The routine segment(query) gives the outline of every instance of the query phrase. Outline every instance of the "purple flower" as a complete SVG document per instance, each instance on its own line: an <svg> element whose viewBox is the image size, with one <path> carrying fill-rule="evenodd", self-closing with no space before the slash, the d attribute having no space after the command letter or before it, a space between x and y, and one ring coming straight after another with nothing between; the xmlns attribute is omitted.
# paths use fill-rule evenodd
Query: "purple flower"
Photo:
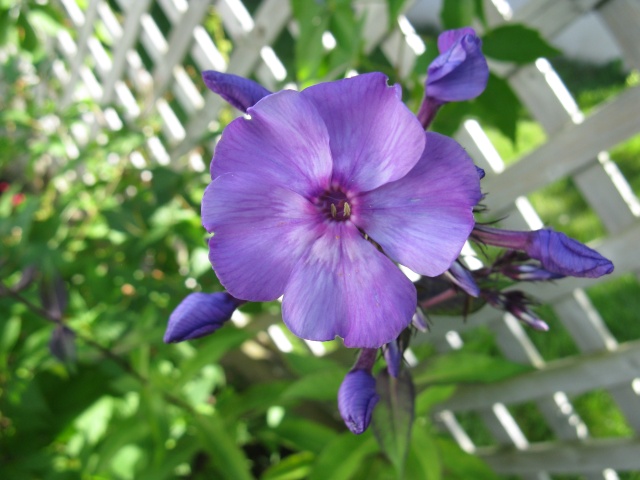
<svg viewBox="0 0 640 480"><path fill-rule="evenodd" d="M376 382L371 372L377 353L375 349L362 349L356 363L352 369L345 377L338 391L338 407L341 415L347 427L355 434L361 434L367 429L371 421L373 410L379 399L376 389Z"/></svg>
<svg viewBox="0 0 640 480"><path fill-rule="evenodd" d="M473 297L478 297L480 290L471 272L467 268L457 261L454 261L451 265L449 270L446 273L450 280L457 286L469 295Z"/></svg>
<svg viewBox="0 0 640 480"><path fill-rule="evenodd" d="M210 90L219 95L230 104L236 108L244 112L264 97L272 93L259 84L251 80L236 75L213 71L205 71L201 74L206 85Z"/></svg>
<svg viewBox="0 0 640 480"><path fill-rule="evenodd" d="M613 264L594 250L562 233L549 229L544 229L526 232L503 230L485 226L476 226L473 233L473 237L486 244L524 251L532 258L540 261L543 268L549 272L560 275L579 277L596 278L612 272L614 268Z"/></svg>
<svg viewBox="0 0 640 480"><path fill-rule="evenodd" d="M250 118L237 118L225 129L212 161L212 182L205 192L202 205L203 226L215 235L210 239L210 260L220 280L231 295L251 301L268 301L283 296L283 320L293 333L305 339L324 341L340 336L348 347L378 348L396 338L410 322L416 307L416 289L394 264L394 260L425 276L440 275L457 257L474 224L472 209L481 197L478 176L472 161L455 141L436 133L425 133L416 118L401 101L400 87L387 85L385 75L374 73L313 86L301 92L283 91L265 97L247 111Z"/></svg>
<svg viewBox="0 0 640 480"><path fill-rule="evenodd" d="M425 128L429 125L440 107L447 102L462 101L473 99L482 93L486 87L489 75L489 69L485 58L481 50L481 41L476 35L472 28L467 27L461 29L445 31L438 38L438 49L440 54L428 67L428 75L425 87L425 96L419 112L418 117Z"/></svg>
<svg viewBox="0 0 640 480"><path fill-rule="evenodd" d="M164 337L164 343L173 343L201 337L210 334L222 326L231 316L237 307L244 303L225 292L217 292L212 294L200 293L191 293L181 302L171 314Z"/></svg>

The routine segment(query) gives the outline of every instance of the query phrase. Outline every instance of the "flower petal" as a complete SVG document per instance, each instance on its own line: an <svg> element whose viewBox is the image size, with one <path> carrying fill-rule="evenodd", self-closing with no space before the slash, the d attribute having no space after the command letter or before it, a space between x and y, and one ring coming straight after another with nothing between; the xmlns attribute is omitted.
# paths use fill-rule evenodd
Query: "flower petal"
<svg viewBox="0 0 640 480"><path fill-rule="evenodd" d="M489 69L485 58L481 50L481 40L473 34L465 34L460 37L435 59L428 68L428 75L426 85L426 96L441 103L448 102L470 100L481 94L486 87L489 75ZM446 45L455 35L443 40L442 44Z"/></svg>
<svg viewBox="0 0 640 480"><path fill-rule="evenodd" d="M451 139L442 135L428 132L426 150L415 168L403 178L360 196L353 210L352 220L380 245L388 256L418 273L429 276L435 276L444 272L458 256L474 225L472 210L481 197L478 175L472 161L461 146Z"/></svg>
<svg viewBox="0 0 640 480"><path fill-rule="evenodd" d="M231 316L238 306L244 303L225 292L217 292L212 294L200 293L193 293L187 296L176 308L171 314L164 337L164 343L172 343L201 337L210 334L222 326Z"/></svg>
<svg viewBox="0 0 640 480"><path fill-rule="evenodd" d="M259 84L249 79L240 76L214 71L203 71L202 75L204 83L210 90L219 95L226 101L234 107L243 112L254 105L261 99L266 96L271 94L271 92Z"/></svg>
<svg viewBox="0 0 640 480"><path fill-rule="evenodd" d="M463 28L448 30L443 32L438 36L437 43L438 50L440 53L444 53L455 45L460 39L466 35L476 36L476 33L474 29L470 27L463 27Z"/></svg>
<svg viewBox="0 0 640 480"><path fill-rule="evenodd" d="M278 186L284 186L303 195L311 195L327 188L330 180L332 165L328 133L323 121L312 103L295 91L281 91L265 98L247 111L251 118L238 118L227 126L216 148L211 167L212 178L231 172L252 172L262 177L263 183Z"/></svg>
<svg viewBox="0 0 640 480"><path fill-rule="evenodd" d="M380 73L371 73L333 82L323 83L308 88L300 93L313 102L324 120L331 139L331 150L333 158L333 180L351 191L367 191L404 176L416 163L424 147L423 129L418 120L402 102L399 86L387 86L387 77Z"/></svg>
<svg viewBox="0 0 640 480"><path fill-rule="evenodd" d="M346 347L377 348L395 339L410 322L416 307L417 298L415 287L389 259L383 255L369 242L365 240L351 222L332 222L325 224L323 233L295 268L284 292L283 307L283 320L292 332L301 338L320 341L332 340L337 336L343 337Z"/></svg>
<svg viewBox="0 0 640 480"><path fill-rule="evenodd" d="M346 425L353 434L362 434L368 427L371 421L373 410L379 400L379 396L376 392L376 381L369 371L356 369L349 372L345 377L338 392L338 407L341 415Z"/></svg>
<svg viewBox="0 0 640 480"><path fill-rule="evenodd" d="M281 296L294 266L317 238L318 216L317 209L303 197L288 189L264 181L262 177L250 174L229 173L219 177L206 188L202 204L202 219L204 227L215 235L209 241L209 258L220 281L232 296L251 301L264 301L273 300Z"/></svg>

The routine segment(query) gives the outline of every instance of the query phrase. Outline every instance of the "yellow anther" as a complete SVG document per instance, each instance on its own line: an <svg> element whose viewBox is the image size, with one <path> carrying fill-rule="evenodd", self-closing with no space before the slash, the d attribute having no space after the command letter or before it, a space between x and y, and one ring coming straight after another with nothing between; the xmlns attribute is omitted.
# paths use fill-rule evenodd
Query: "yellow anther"
<svg viewBox="0 0 640 480"><path fill-rule="evenodd" d="M336 204L331 204L330 210L331 208L331 214L333 218L336 218L337 213L337 209L335 205Z"/></svg>
<svg viewBox="0 0 640 480"><path fill-rule="evenodd" d="M345 202L344 205L343 211L343 215L345 218L350 216L351 212L351 209L349 204L347 203L349 202Z"/></svg>

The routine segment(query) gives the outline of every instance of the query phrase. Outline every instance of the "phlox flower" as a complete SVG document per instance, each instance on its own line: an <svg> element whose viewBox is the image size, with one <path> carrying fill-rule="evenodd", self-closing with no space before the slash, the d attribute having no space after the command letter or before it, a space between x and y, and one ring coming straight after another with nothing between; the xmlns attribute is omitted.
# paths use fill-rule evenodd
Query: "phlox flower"
<svg viewBox="0 0 640 480"><path fill-rule="evenodd" d="M342 337L347 347L377 348L393 340L409 325L416 308L416 289L395 264L399 263L422 275L433 276L443 273L458 256L474 225L472 209L481 197L478 173L470 158L453 139L434 133L425 133L421 124L402 102L400 86L388 86L384 74L374 73L312 86L300 92L283 91L267 95L226 127L216 148L211 167L212 181L205 192L202 204L202 223L211 236L209 259L222 285L233 297L249 301L271 301L283 296L283 321L300 338L321 341Z"/></svg>

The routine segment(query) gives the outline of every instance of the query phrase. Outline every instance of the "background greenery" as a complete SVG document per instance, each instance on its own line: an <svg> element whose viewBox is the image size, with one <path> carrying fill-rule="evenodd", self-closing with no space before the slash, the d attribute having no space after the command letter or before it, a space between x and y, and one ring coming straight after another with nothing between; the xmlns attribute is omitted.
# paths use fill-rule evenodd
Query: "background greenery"
<svg viewBox="0 0 640 480"><path fill-rule="evenodd" d="M10 479L67 479L260 478L265 480L398 478L398 459L381 451L371 432L356 437L346 430L336 411L336 391L355 354L329 341L325 357L314 357L302 342L285 332L293 348L288 354L275 349L263 330L279 313L278 303L242 307L253 320L241 330L230 324L210 337L169 347L161 342L169 313L188 292L220 290L206 257L205 233L199 221L199 205L209 174L153 164L133 166L128 155L135 150L147 155L146 138L161 134L157 118L129 122L120 130L99 129L89 142L73 147L72 128L86 128L86 116L100 110L90 99L61 110L55 99L62 89L52 73L53 47L49 36L70 23L55 6L30 0L18 2L0 1L0 39L3 58L0 76L0 177L4 190L0 200L0 477ZM521 372L524 368L502 361L489 331L477 330L467 337L463 351L437 357L427 344L413 349L421 364L413 373L417 391L415 423L404 470L405 478L440 479L496 478L481 461L462 452L429 416L430 409L462 383L494 381ZM292 3L301 34L295 41L286 30L273 46L293 80L302 85L343 76L348 69L384 71L396 82L398 75L379 50L364 56L360 23L347 0ZM524 63L543 55L549 55L583 109L588 110L639 79L637 73L626 75L618 63L596 68L563 60L533 32L519 28L487 31L484 51L498 59ZM479 117L506 161L512 161L546 140L540 126L530 119L503 79L493 76L487 94L472 102L443 109L435 128L450 134L465 116ZM569 180L552 185L530 197L545 222L582 240L592 240L605 232ZM636 277L626 276L587 291L619 341L640 339L637 319L639 286ZM574 404L594 436L624 436L632 433L606 392L593 392L576 399ZM549 308L539 310L553 328L549 334L531 334L547 361L576 353L577 349ZM435 32L420 32L430 47L403 84L407 103L417 111L427 65L434 57ZM636 192L640 194L639 137L610 152ZM477 2L446 2L442 15L446 28L483 20ZM533 405L512 407L530 441L553 438ZM205 24L225 56L233 49L213 9ZM469 414L460 419L478 446L494 443L478 419ZM339 43L329 54L321 48L321 34L330 29ZM512 38L529 37L525 50L504 48ZM160 26L167 21L156 4L151 11ZM200 88L199 73L191 61L186 67ZM96 34L108 49L112 41L99 27ZM388 0L390 12L398 12L404 2ZM168 98L182 120L186 117L175 100ZM223 113L222 125L233 117L229 109ZM139 51L150 68L152 63L139 44ZM251 10L259 2L245 2Z"/></svg>

